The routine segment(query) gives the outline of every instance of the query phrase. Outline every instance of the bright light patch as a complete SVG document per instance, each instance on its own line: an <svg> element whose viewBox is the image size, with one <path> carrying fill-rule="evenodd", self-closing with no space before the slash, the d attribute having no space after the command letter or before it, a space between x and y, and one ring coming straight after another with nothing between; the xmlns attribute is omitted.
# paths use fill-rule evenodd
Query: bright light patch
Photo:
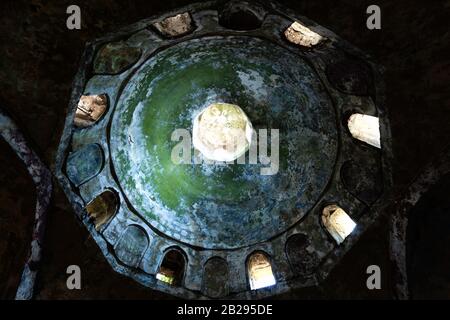
<svg viewBox="0 0 450 320"><path fill-rule="evenodd" d="M193 28L192 19L189 13L185 11L185 13L178 14L174 16L168 17L160 22L153 23L153 26L160 32L167 37L175 37L179 36L184 35L192 31Z"/></svg>
<svg viewBox="0 0 450 320"><path fill-rule="evenodd" d="M361 114L352 114L348 120L348 126L349 130L353 137L359 140L367 143L377 148L381 148L380 141L379 118L373 116Z"/></svg>
<svg viewBox="0 0 450 320"><path fill-rule="evenodd" d="M324 225L330 234L335 240L339 244L343 242L346 238L353 231L356 226L356 224L343 209L335 205L330 205L324 208L322 217L322 221Z"/></svg>
<svg viewBox="0 0 450 320"><path fill-rule="evenodd" d="M156 275L156 279L166 283L173 286L179 286L181 283L183 278L185 261L180 251L172 249L166 253L159 269Z"/></svg>
<svg viewBox="0 0 450 320"><path fill-rule="evenodd" d="M262 253L255 253L249 258L248 267L250 286L251 290L254 290L274 285L276 284L276 281L272 271L271 265L267 257Z"/></svg>
<svg viewBox="0 0 450 320"><path fill-rule="evenodd" d="M156 279L157 279L170 285L172 285L174 281L174 277L166 275L161 273L157 273L156 275Z"/></svg>
<svg viewBox="0 0 450 320"><path fill-rule="evenodd" d="M102 193L96 197L90 202L86 205L86 210L89 216L93 221L95 225L96 230L99 231L101 227L111 220L112 216L116 213L118 204L117 196L110 190L107 190Z"/></svg>
<svg viewBox="0 0 450 320"><path fill-rule="evenodd" d="M233 161L238 158L246 152L250 146L252 134L252 126L246 114L239 106L225 103L213 103L202 111L195 117L193 125L193 146L202 153L207 159L217 161Z"/></svg>
<svg viewBox="0 0 450 320"><path fill-rule="evenodd" d="M98 121L103 115L107 108L107 98L105 94L99 95L82 95L78 103L76 111L74 120L74 124L78 127L88 127L92 125Z"/></svg>
<svg viewBox="0 0 450 320"><path fill-rule="evenodd" d="M257 270L253 273L255 278L251 282L251 289L254 290L274 285L276 284L275 278L274 277L270 266L266 267L267 268Z"/></svg>
<svg viewBox="0 0 450 320"><path fill-rule="evenodd" d="M312 47L318 44L325 39L322 36L296 21L295 21L285 30L284 34L287 40L295 44L306 47Z"/></svg>

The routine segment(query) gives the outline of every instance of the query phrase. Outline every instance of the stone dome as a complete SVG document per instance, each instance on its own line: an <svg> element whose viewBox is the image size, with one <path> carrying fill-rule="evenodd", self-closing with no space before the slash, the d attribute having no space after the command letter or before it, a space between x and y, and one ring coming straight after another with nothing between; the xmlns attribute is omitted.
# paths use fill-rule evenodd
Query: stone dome
<svg viewBox="0 0 450 320"><path fill-rule="evenodd" d="M74 85L70 110L58 154L56 169L58 178L75 210L113 268L147 286L186 298L259 298L314 284L326 275L378 215L376 209L390 187L390 173L385 160L390 149L388 123L383 109L378 67L364 55L330 31L280 6L231 1L227 3L213 1L188 6L163 15L150 18L89 44ZM244 24L235 15L249 17Z"/></svg>

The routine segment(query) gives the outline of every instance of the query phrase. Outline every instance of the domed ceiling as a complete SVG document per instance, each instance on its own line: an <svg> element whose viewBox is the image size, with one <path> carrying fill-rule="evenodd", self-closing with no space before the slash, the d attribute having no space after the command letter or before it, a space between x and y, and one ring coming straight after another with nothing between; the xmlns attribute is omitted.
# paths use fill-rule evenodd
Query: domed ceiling
<svg viewBox="0 0 450 320"><path fill-rule="evenodd" d="M114 269L150 287L186 298L258 298L286 291L290 288L317 284L377 216L377 207L390 189L389 151L389 127L383 108L383 94L378 67L365 55L330 32L307 19L274 4L219 1L197 4L142 21L92 43L87 48L75 82L68 116L57 159L58 178L74 208ZM213 161L192 145L194 124L209 106L235 106L244 117L251 138L234 161ZM212 144L221 145L219 133L211 131L209 137ZM229 132L230 123L225 124L222 132ZM267 282L253 278L263 275Z"/></svg>

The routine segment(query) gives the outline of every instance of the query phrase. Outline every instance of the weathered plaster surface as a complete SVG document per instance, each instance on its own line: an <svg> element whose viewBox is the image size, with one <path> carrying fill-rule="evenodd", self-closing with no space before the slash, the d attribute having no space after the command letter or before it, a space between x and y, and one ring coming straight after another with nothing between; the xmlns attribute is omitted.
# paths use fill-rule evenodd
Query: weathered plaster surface
<svg viewBox="0 0 450 320"><path fill-rule="evenodd" d="M130 276L147 286L188 298L212 297L203 277L204 266L212 257L220 257L227 262L230 274L237 275L228 282L229 290L222 292L230 298L258 298L283 292L292 288L313 285L325 278L333 266L377 217L380 205L390 188L390 131L383 103L383 90L378 69L368 57L327 30L277 5L256 8L260 28L236 31L218 24L220 15L213 2L198 4L143 21L93 43L87 49L83 65L89 67L99 50L107 43L121 41L127 48L140 47L141 53L135 62L123 67L117 75L102 74L91 76L82 67L75 83L71 107L57 160L57 175L73 205L115 270ZM281 169L278 175L264 179L255 175L251 166L233 172L229 167L205 171L190 166L168 170L169 133L177 127L189 127L195 112L218 99L233 99L253 119L262 126L278 126L282 131ZM77 192L71 188L65 175L65 160L69 151L75 152L95 143L103 150L105 157L101 172L90 180L83 179ZM347 114L356 110L380 117L382 150L376 150L357 142L349 135L344 120ZM73 129L73 114L77 99L82 94L107 94L111 106L101 121L89 128ZM321 208L330 203L337 203L359 224L352 235L337 247L320 222ZM117 190L120 206L113 220L98 232L86 216L83 207L104 189ZM246 261L251 252L264 251L270 257L277 285L256 291L249 291L246 268ZM184 280L179 288L167 286L154 278L166 250L174 247L183 252L187 260ZM184 12L190 12L196 27L191 33L172 39L161 38L149 27L153 22ZM283 31L294 21L299 21L328 40L310 50L283 39ZM302 269L292 250L285 250L288 239L300 233L306 240L290 246L307 253ZM381 175L366 175L362 165L377 168ZM348 177L357 174L362 181L358 183ZM341 167L349 171L342 180ZM206 78L211 83L210 87L202 85ZM193 179L183 190L185 179ZM242 192L243 181L249 192ZM231 178L225 185L227 171Z"/></svg>

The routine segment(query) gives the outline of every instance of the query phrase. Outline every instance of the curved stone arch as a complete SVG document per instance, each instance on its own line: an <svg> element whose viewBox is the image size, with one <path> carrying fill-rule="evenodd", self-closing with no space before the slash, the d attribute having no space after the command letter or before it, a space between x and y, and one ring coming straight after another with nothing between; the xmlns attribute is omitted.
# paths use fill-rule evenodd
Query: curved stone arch
<svg viewBox="0 0 450 320"><path fill-rule="evenodd" d="M136 224L130 224L125 230L122 234L120 238L115 245L114 249L116 257L124 264L137 269L150 243L150 240L148 235L144 228Z"/></svg>
<svg viewBox="0 0 450 320"><path fill-rule="evenodd" d="M328 237L334 240L334 242L338 245L342 244L348 236L350 236L353 231L357 225L355 221L354 222L347 210L342 207L336 203L331 203L324 206L321 211L320 219L320 223L322 227L327 233Z"/></svg>
<svg viewBox="0 0 450 320"><path fill-rule="evenodd" d="M157 273L156 278L161 281L173 286L182 286L186 275L188 260L187 256L183 249L177 246L171 246L164 250L159 260Z"/></svg>
<svg viewBox="0 0 450 320"><path fill-rule="evenodd" d="M301 233L297 233L290 236L287 240L285 246L285 252L291 268L296 275L305 276L312 273L319 261L317 256L314 252L310 252L306 249L310 245L310 241L306 234Z"/></svg>
<svg viewBox="0 0 450 320"><path fill-rule="evenodd" d="M443 152L426 167L403 193L401 197L402 200L397 203L390 218L390 237L389 241L390 251L390 257L393 264L394 292L397 299L404 300L411 298L408 285L408 280L406 260L406 248L407 234L409 214L411 210L433 186L439 183L441 177L450 173L450 147L448 144Z"/></svg>
<svg viewBox="0 0 450 320"><path fill-rule="evenodd" d="M86 204L85 208L95 227L96 231L101 231L104 227L108 225L120 209L120 198L117 191L112 188L105 188L102 192L98 193L95 197Z"/></svg>
<svg viewBox="0 0 450 320"><path fill-rule="evenodd" d="M269 254L264 251L260 250L255 250L247 256L246 263L246 273L248 284L251 290L255 290L264 288L270 286L275 285L276 281L272 258Z"/></svg>
<svg viewBox="0 0 450 320"><path fill-rule="evenodd" d="M102 146L98 143L90 143L70 152L66 158L65 167L66 176L77 189L82 185L95 177L103 170L105 163L105 155Z"/></svg>
<svg viewBox="0 0 450 320"><path fill-rule="evenodd" d="M79 129L88 128L93 126L101 121L109 110L110 99L106 93L101 93L99 94L87 94L81 95L76 108L74 119L74 126Z"/></svg>
<svg viewBox="0 0 450 320"><path fill-rule="evenodd" d="M208 259L205 263L203 267L202 286L202 290L205 295L214 298L219 298L224 297L228 295L230 286L229 281L229 266L227 261L223 257L215 256Z"/></svg>
<svg viewBox="0 0 450 320"><path fill-rule="evenodd" d="M25 264L15 298L17 300L28 300L33 298L35 282L39 268L36 268L39 264L42 258L42 247L47 219L47 210L50 204L51 196L53 188L51 173L37 155L30 147L26 139L15 122L11 119L9 115L0 108L0 135L11 147L17 155L24 163L36 187L36 194L35 219L30 250Z"/></svg>

